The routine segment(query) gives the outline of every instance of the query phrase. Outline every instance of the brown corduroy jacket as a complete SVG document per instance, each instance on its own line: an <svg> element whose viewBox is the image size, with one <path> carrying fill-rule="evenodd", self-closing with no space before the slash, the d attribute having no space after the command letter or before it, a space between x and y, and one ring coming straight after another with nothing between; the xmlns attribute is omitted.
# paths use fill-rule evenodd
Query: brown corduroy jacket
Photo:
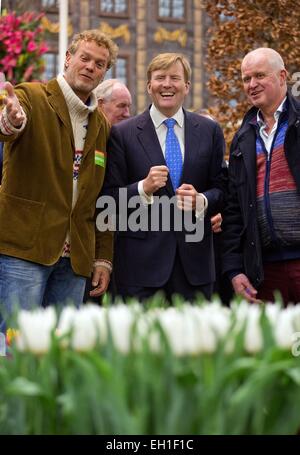
<svg viewBox="0 0 300 455"><path fill-rule="evenodd" d="M0 134L0 141L6 141L5 147L2 184L0 188L0 253L46 265L52 265L59 259L67 232L70 231L71 247L71 264L75 273L85 276L90 276L93 259L101 259L112 260L113 236L111 232L100 233L95 226L95 204L103 183L105 167L95 163L95 151L103 152L106 157L106 143L109 131L108 122L96 110L90 116L78 181L78 199L72 211L73 171L73 159L75 147L70 117L64 97L57 82L54 78L46 84L36 83L26 83L18 85L15 91L27 116L27 123L25 129L17 135L7 136Z"/></svg>

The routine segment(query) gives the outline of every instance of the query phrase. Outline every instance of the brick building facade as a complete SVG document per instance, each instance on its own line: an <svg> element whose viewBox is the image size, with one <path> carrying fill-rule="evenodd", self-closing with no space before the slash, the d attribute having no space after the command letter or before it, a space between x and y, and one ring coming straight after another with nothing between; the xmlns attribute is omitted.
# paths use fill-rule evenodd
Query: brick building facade
<svg viewBox="0 0 300 455"><path fill-rule="evenodd" d="M203 106L205 94L203 59L204 51L204 35L205 13L202 8L202 0L69 0L69 38L78 31L90 28L98 28L111 35L120 48L119 57L115 66L109 73L107 77L117 77L127 84L133 96L132 114L142 112L149 103L146 87L146 69L149 62L158 52L181 52L185 54L192 66L192 82L190 94L186 102L186 107L191 109ZM3 0L2 8L13 9L20 12L26 10L45 11L43 22L44 26L47 31L47 42L50 48L46 56L46 67L45 78L49 79L57 74L58 62L58 41L59 23L58 0L31 0L15 1Z"/></svg>

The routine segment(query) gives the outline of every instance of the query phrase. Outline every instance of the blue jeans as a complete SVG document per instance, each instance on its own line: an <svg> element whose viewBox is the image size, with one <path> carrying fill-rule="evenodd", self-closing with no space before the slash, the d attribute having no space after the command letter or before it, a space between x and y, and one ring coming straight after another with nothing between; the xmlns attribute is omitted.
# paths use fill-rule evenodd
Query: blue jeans
<svg viewBox="0 0 300 455"><path fill-rule="evenodd" d="M7 317L11 315L15 307L19 307L26 309L35 307L69 303L79 306L83 300L86 278L75 274L72 269L70 259L61 257L54 265L47 266L4 255L0 255L0 333L4 328L4 322Z"/></svg>

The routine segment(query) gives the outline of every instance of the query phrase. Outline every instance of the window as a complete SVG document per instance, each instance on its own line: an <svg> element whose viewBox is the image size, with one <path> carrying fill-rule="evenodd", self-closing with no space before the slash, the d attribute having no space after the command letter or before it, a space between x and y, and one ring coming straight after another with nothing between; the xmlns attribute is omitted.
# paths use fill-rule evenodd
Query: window
<svg viewBox="0 0 300 455"><path fill-rule="evenodd" d="M49 10L58 9L59 5L58 4L58 0L41 0L41 8L45 10Z"/></svg>
<svg viewBox="0 0 300 455"><path fill-rule="evenodd" d="M42 79L47 81L53 78L54 77L56 77L59 71L58 64L58 54L53 52L54 53L48 53L44 54L43 57L45 61L45 70Z"/></svg>
<svg viewBox="0 0 300 455"><path fill-rule="evenodd" d="M160 19L168 19L183 20L185 16L185 1L183 0L158 0L158 15Z"/></svg>
<svg viewBox="0 0 300 455"><path fill-rule="evenodd" d="M128 15L129 6L128 5L128 0L99 0L99 14L116 15Z"/></svg>
<svg viewBox="0 0 300 455"><path fill-rule="evenodd" d="M128 80L129 82L128 73L128 59L125 57L118 57L118 58L115 65L106 73L105 79L116 78L122 82L127 86L128 86Z"/></svg>

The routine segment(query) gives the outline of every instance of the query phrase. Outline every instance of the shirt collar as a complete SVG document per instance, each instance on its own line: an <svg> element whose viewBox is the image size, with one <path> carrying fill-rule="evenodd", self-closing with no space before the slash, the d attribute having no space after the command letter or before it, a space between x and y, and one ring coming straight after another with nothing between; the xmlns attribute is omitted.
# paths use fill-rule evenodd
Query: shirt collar
<svg viewBox="0 0 300 455"><path fill-rule="evenodd" d="M168 118L158 110L154 104L152 104L150 110L150 115L156 129L160 127L163 122ZM184 123L184 115L182 107L180 107L178 111L172 116L176 121L178 125L182 128Z"/></svg>
<svg viewBox="0 0 300 455"><path fill-rule="evenodd" d="M287 96L285 96L285 97L281 103L276 110L274 114L274 118L277 123L281 113L285 110L285 106L284 105L287 99ZM265 122L263 119L261 112L261 110L258 110L256 119L259 126L260 127L265 126Z"/></svg>

